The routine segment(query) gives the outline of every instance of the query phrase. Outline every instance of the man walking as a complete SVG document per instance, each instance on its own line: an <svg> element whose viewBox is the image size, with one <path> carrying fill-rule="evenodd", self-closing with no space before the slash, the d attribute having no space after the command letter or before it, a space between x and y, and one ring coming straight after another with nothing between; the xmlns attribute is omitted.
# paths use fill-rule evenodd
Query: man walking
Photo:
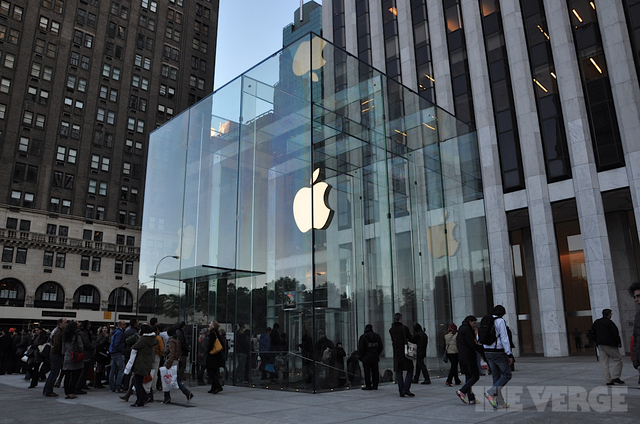
<svg viewBox="0 0 640 424"><path fill-rule="evenodd" d="M611 309L604 309L602 313L603 317L595 321L592 328L595 338L595 342L600 354L600 360L605 380L607 385L625 384L620 378L623 366L622 360L619 349L622 346L618 328L615 323L611 320L612 313ZM612 359L613 363L613 373L610 372L609 363Z"/></svg>
<svg viewBox="0 0 640 424"><path fill-rule="evenodd" d="M638 311L635 316L633 335L632 358L633 367L640 372L640 311ZM640 306L640 283L637 282L632 284L629 288L629 292L633 297L636 305ZM638 388L640 389L640 378L639 376Z"/></svg>
<svg viewBox="0 0 640 424"><path fill-rule="evenodd" d="M50 336L51 345L50 356L51 370L47 378L43 391L43 395L49 397L56 397L58 396L53 390L54 385L62 368L64 358L62 355L62 338L64 330L67 324L67 318L60 318L57 322L57 326L52 332Z"/></svg>
<svg viewBox="0 0 640 424"><path fill-rule="evenodd" d="M365 386L361 390L377 390L379 382L379 365L380 355L383 350L383 345L381 337L373 331L371 323L365 326L365 332L360 338L358 344L358 355L363 365Z"/></svg>
<svg viewBox="0 0 640 424"><path fill-rule="evenodd" d="M410 390L413 374L413 361L405 357L405 346L408 341L415 343L414 339L410 332L409 328L402 323L402 314L396 313L394 316L394 322L389 332L392 339L394 367L394 371L396 375L400 397L411 397L416 396ZM407 371L406 377L403 378L403 371Z"/></svg>
<svg viewBox="0 0 640 424"><path fill-rule="evenodd" d="M506 323L503 317L506 313L504 306L498 305L493 308L493 314L482 319L479 331L479 340L483 345L487 361L492 373L493 381L493 385L485 394L485 396L494 409L500 409L508 408L510 406L505 402L502 392L502 388L509 382L512 377L510 366L513 362L513 356L511 350Z"/></svg>
<svg viewBox="0 0 640 424"><path fill-rule="evenodd" d="M109 351L111 355L111 359L109 379L110 391L119 393L123 392L122 383L125 366L125 362L124 353L126 345L124 335L124 330L126 325L125 321L120 320L117 324L112 336Z"/></svg>
<svg viewBox="0 0 640 424"><path fill-rule="evenodd" d="M419 381L421 371L425 379L421 384L431 384L429 373L424 361L426 357L426 351L428 343L428 337L424 331L419 323L415 323L414 328L414 338L416 341L417 347L417 351L416 370L415 374L413 378L413 383L418 383Z"/></svg>

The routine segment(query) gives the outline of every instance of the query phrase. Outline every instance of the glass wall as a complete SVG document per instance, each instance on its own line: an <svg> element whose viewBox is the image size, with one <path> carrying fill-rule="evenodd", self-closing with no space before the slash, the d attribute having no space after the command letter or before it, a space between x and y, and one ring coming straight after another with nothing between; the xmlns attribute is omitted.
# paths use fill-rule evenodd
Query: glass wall
<svg viewBox="0 0 640 424"><path fill-rule="evenodd" d="M403 312L405 325L421 324L429 335L428 364L432 374L439 374L443 329L470 314L484 315L492 302L482 187L475 132L441 109L372 68L362 80L362 62L312 33L282 50L153 132L150 138L141 253L139 299L146 309L165 323L186 321L193 351L198 352L197 335L213 319L226 330L229 347L227 370L234 384L316 392L360 385L359 364L351 358L366 324L372 324L385 341L380 373L392 367L392 348L388 331L395 312ZM237 354L235 342L246 330L255 339L271 327L271 351ZM400 93L403 113L389 120L389 92ZM276 373L263 373L260 367L273 362Z"/></svg>

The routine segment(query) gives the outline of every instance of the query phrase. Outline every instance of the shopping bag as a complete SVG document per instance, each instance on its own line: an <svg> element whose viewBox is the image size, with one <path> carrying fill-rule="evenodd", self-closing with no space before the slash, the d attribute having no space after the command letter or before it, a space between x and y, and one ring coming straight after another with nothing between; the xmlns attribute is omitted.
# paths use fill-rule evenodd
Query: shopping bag
<svg viewBox="0 0 640 424"><path fill-rule="evenodd" d="M144 377L143 382L143 387L148 393L152 388L153 377L155 373L155 369L153 369L150 371L150 375Z"/></svg>
<svg viewBox="0 0 640 424"><path fill-rule="evenodd" d="M405 353L405 357L410 360L415 360L417 357L417 345L409 341L408 340L404 347Z"/></svg>
<svg viewBox="0 0 640 424"><path fill-rule="evenodd" d="M173 390L179 388L177 378L177 364L168 369L165 367L160 367L161 380L163 389L163 391L168 391Z"/></svg>

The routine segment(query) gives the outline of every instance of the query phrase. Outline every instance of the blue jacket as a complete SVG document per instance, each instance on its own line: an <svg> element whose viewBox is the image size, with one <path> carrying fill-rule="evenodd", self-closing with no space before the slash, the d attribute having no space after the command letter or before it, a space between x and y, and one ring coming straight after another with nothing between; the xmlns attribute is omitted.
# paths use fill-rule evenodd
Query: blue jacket
<svg viewBox="0 0 640 424"><path fill-rule="evenodd" d="M124 337L124 333L121 328L117 328L113 333L109 349L110 354L123 354L126 346Z"/></svg>
<svg viewBox="0 0 640 424"><path fill-rule="evenodd" d="M259 352L269 352L271 349L270 335L263 333L260 338L259 343Z"/></svg>

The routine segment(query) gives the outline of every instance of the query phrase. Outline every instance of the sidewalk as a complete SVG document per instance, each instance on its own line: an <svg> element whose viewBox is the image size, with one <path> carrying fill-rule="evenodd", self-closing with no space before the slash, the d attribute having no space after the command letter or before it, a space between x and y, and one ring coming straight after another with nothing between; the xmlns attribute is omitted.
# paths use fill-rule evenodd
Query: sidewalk
<svg viewBox="0 0 640 424"><path fill-rule="evenodd" d="M611 422L617 424L640 423L640 391L638 387L638 373L625 357L622 379L627 385L604 386L600 364L592 357L573 357L569 358L518 358L512 380L507 386L506 397L512 408L494 411L482 395L485 386L491 386L491 376L481 377L474 390L483 403L479 405L464 405L455 394L458 387L446 387L443 379L434 379L431 385L413 385L414 398L399 398L396 385L385 384L377 391L363 391L358 388L333 393L311 394L225 386L223 392L217 395L207 394L208 387L193 387L194 398L189 405L179 391L172 392L172 405L163 405L158 401L143 408L132 408L108 390L92 390L75 400L64 400L64 396L49 399L42 395L42 382L36 389L27 389L28 384L18 375L0 375L0 397L3 401L0 424L7 423L167 423L331 423L344 422L367 423L423 423L427 422L452 423L563 423L578 422L582 424ZM55 389L60 396L64 389Z"/></svg>

